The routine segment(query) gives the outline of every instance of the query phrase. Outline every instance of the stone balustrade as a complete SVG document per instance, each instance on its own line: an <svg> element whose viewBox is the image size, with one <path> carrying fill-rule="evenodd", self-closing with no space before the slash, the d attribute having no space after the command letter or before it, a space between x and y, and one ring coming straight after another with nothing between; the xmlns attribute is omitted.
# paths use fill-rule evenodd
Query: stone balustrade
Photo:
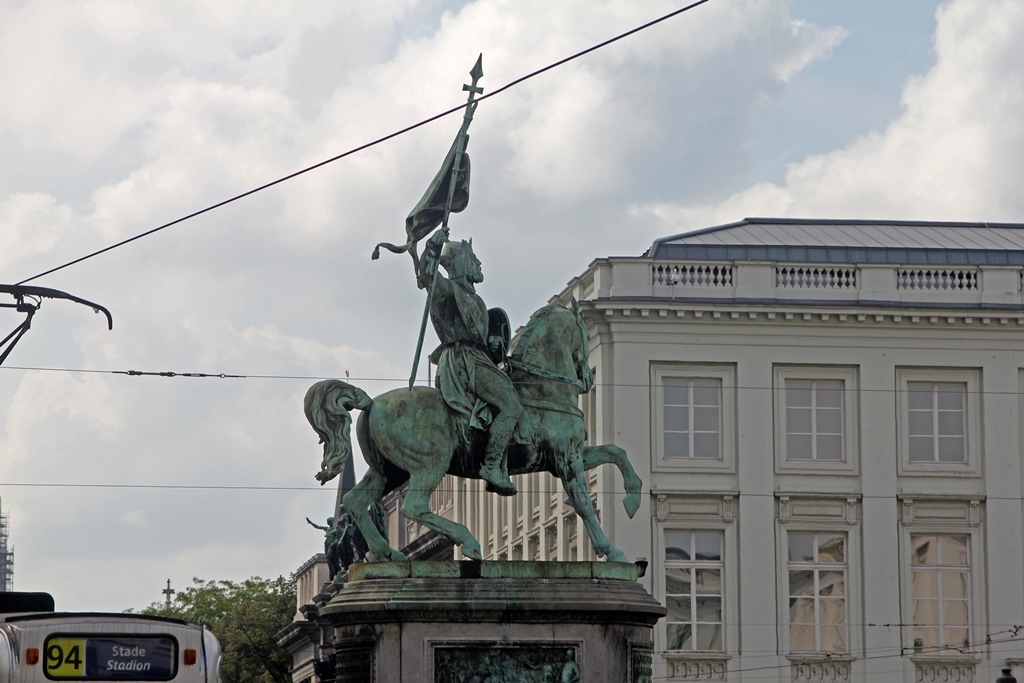
<svg viewBox="0 0 1024 683"><path fill-rule="evenodd" d="M920 305L926 307L982 307L1011 309L1024 306L1024 270L1018 266L922 266L886 264L832 264L761 262L666 261L643 258L616 257L595 260L583 275L569 283L568 292L580 300L605 299L671 299L740 302L821 303L859 305Z"/></svg>

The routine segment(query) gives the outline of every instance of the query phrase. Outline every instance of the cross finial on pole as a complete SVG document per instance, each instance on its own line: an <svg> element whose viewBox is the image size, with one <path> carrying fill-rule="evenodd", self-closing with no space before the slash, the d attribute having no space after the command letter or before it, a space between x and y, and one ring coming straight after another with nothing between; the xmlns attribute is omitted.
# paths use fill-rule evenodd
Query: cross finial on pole
<svg viewBox="0 0 1024 683"><path fill-rule="evenodd" d="M469 98L472 103L474 99L473 95L483 94L483 88L477 86L476 84L483 75L482 66L482 52L471 71L469 72L472 78L472 84L463 84L463 91L467 91L471 93Z"/></svg>
<svg viewBox="0 0 1024 683"><path fill-rule="evenodd" d="M171 582L169 577L166 582L166 588L161 591L165 596L165 602L167 607L169 608L171 604L171 599L172 595L177 591L171 588Z"/></svg>

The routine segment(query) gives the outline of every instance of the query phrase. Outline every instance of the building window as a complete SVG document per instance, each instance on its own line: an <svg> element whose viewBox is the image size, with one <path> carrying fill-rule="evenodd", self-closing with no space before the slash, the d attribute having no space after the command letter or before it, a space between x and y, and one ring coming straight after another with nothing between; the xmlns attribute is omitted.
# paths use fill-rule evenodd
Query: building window
<svg viewBox="0 0 1024 683"><path fill-rule="evenodd" d="M966 463L966 406L967 384L959 382L907 382L907 411L908 458L911 463Z"/></svg>
<svg viewBox="0 0 1024 683"><path fill-rule="evenodd" d="M970 579L969 541L967 534L912 534L911 539L911 560L913 631L914 651L932 652L948 648L963 649L969 645Z"/></svg>
<svg viewBox="0 0 1024 683"><path fill-rule="evenodd" d="M836 474L856 475L859 468L859 421L858 368L854 366L815 366L775 365L773 371L775 426L776 471L806 474L819 474L825 471Z"/></svg>
<svg viewBox="0 0 1024 683"><path fill-rule="evenodd" d="M845 461L843 432L844 394L844 384L842 380L823 380L787 379L784 384L786 419L786 459L790 461Z"/></svg>
<svg viewBox="0 0 1024 683"><path fill-rule="evenodd" d="M897 368L897 374L900 465L900 474L923 475L940 475L952 472L980 475L982 417L981 376L979 370L944 368Z"/></svg>
<svg viewBox="0 0 1024 683"><path fill-rule="evenodd" d="M652 363L650 367L651 455L653 471L732 471L735 467L735 407L736 403L735 366L673 363Z"/></svg>
<svg viewBox="0 0 1024 683"><path fill-rule="evenodd" d="M796 653L847 653L846 608L847 564L846 557L846 534L841 532L788 532L787 536L788 566L790 651Z"/></svg>
<svg viewBox="0 0 1024 683"><path fill-rule="evenodd" d="M663 457L667 459L686 458L720 460L721 456L721 418L722 388L720 379L693 379L665 378L662 383L664 444Z"/></svg>
<svg viewBox="0 0 1024 683"><path fill-rule="evenodd" d="M665 530L665 590L668 613L666 617L667 649L671 651L695 652L723 651L723 594L722 590L723 568L722 552L723 536L721 531L697 531Z"/></svg>

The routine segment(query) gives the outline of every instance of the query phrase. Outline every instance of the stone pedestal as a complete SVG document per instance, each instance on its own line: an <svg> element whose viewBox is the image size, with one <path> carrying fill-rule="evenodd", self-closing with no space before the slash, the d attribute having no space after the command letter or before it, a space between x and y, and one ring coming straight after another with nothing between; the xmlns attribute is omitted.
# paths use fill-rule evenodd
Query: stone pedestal
<svg viewBox="0 0 1024 683"><path fill-rule="evenodd" d="M337 656L337 683L547 683L579 682L649 683L651 679L652 627L667 611L637 582L637 568L632 564L593 562L414 562L352 564L347 585L320 611L334 625Z"/></svg>

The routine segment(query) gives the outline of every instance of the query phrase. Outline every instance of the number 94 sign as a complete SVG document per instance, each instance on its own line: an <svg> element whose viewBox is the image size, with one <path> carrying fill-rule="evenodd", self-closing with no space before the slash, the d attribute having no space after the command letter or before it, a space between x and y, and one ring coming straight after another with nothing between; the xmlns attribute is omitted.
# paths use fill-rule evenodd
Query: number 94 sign
<svg viewBox="0 0 1024 683"><path fill-rule="evenodd" d="M44 666L47 677L58 678L79 678L85 676L84 659L85 640L80 638L58 638L49 638L45 650L45 662Z"/></svg>

